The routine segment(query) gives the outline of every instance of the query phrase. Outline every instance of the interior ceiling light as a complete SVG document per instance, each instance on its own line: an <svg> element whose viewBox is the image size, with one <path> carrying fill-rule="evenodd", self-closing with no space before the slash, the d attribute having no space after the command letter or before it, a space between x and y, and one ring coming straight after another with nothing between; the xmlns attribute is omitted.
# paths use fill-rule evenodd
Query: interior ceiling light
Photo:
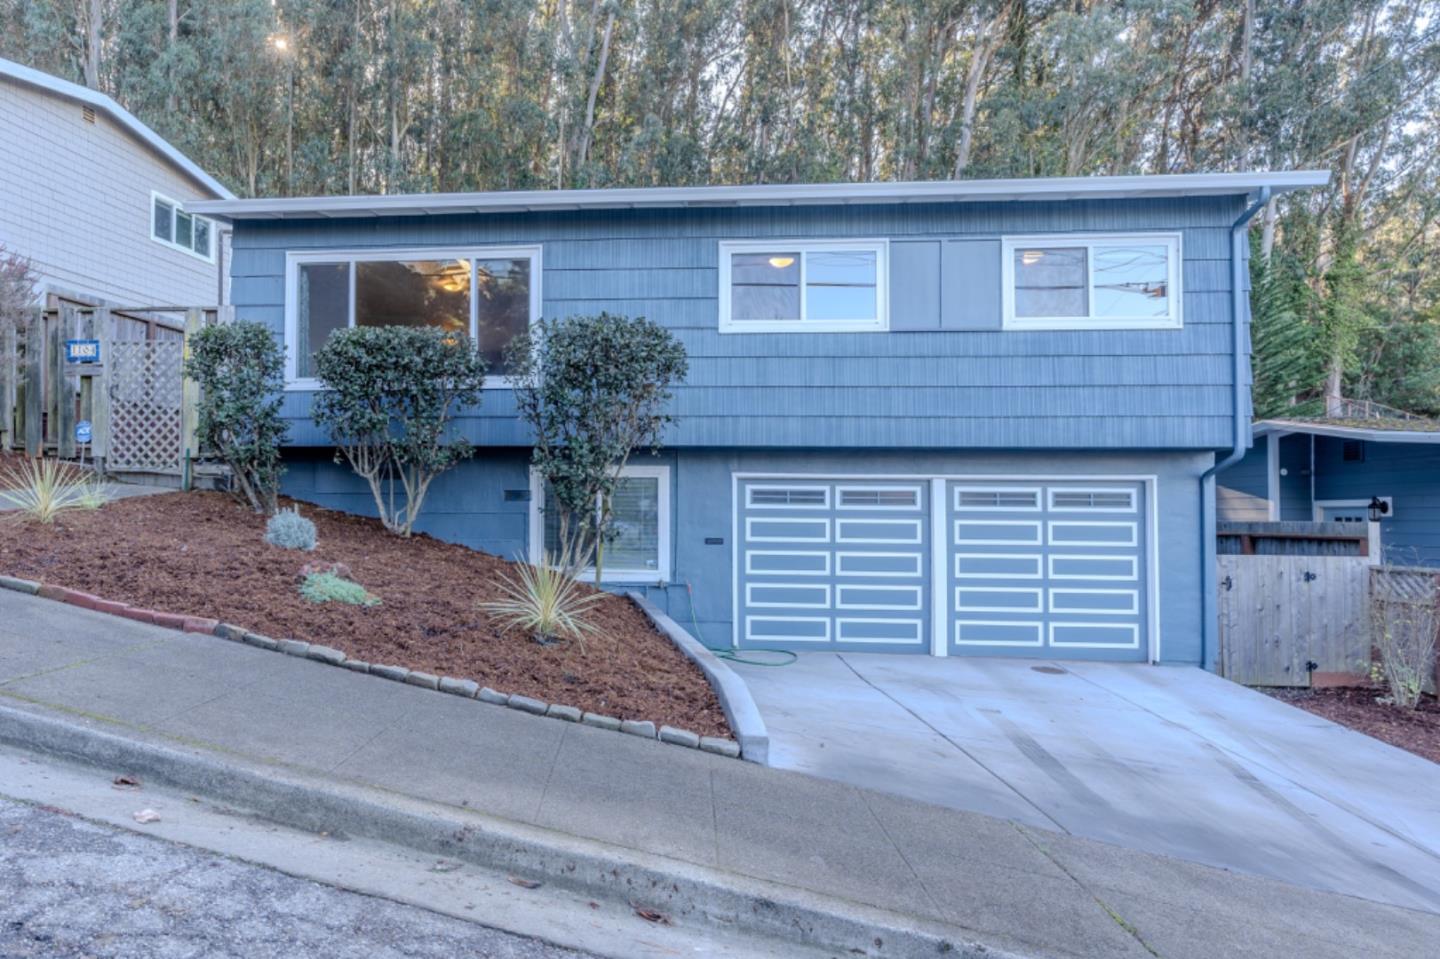
<svg viewBox="0 0 1440 959"><path fill-rule="evenodd" d="M789 256L771 256L768 261L771 266L778 269L784 269L794 264L796 258Z"/></svg>
<svg viewBox="0 0 1440 959"><path fill-rule="evenodd" d="M1038 263L1044 256L1043 252L1038 250L1026 250L1022 255L1022 264L1029 266Z"/></svg>

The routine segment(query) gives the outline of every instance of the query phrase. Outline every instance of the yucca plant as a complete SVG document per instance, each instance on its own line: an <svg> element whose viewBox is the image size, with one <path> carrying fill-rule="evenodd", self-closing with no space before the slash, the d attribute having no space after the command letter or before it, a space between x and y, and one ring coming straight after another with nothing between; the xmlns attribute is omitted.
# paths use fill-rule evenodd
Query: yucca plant
<svg viewBox="0 0 1440 959"><path fill-rule="evenodd" d="M108 500L103 485L93 473L59 460L25 458L18 465L7 468L0 476L0 505L13 509L16 515L46 524L52 523L61 513L72 510L96 510Z"/></svg>
<svg viewBox="0 0 1440 959"><path fill-rule="evenodd" d="M556 557L547 553L539 565L518 564L514 576L500 579L501 600L479 604L482 608L504 627L522 629L544 646L562 639L576 640L583 647L584 636L599 631L587 618L588 611L604 597L601 593L587 593L579 582L567 572L569 564L566 555Z"/></svg>

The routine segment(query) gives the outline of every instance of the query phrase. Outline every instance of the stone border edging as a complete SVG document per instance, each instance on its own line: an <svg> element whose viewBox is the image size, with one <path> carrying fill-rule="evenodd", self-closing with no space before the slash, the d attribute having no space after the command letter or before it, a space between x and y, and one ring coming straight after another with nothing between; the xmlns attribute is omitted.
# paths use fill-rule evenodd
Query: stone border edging
<svg viewBox="0 0 1440 959"><path fill-rule="evenodd" d="M745 682L717 656L666 614L662 612L638 592L631 591L626 594L646 614L657 629L665 635L691 660L701 669L719 700L732 731L738 740L741 758L762 765L768 765L769 736L762 717Z"/></svg>
<svg viewBox="0 0 1440 959"><path fill-rule="evenodd" d="M625 720L581 710L574 706L548 703L528 696L502 693L471 680L437 676L399 666L375 664L350 659L339 649L292 639L276 640L216 619L157 611L103 598L91 593L0 574L0 587L156 626L211 636L387 679L533 714L610 730L732 758L741 758L744 742L718 737L701 736L695 732L649 721ZM730 710L723 695L715 688L728 717Z"/></svg>
<svg viewBox="0 0 1440 959"><path fill-rule="evenodd" d="M288 768L227 756L222 759L188 747L95 729L40 709L0 705L0 743L69 760L111 775L119 771L274 820L292 828L333 835L351 835L457 860L497 872L537 878L590 897L649 907L698 926L710 925L845 955L893 959L1039 959L1039 953L1020 954L981 943L974 931L905 915L776 882L755 878L384 790L325 778Z"/></svg>

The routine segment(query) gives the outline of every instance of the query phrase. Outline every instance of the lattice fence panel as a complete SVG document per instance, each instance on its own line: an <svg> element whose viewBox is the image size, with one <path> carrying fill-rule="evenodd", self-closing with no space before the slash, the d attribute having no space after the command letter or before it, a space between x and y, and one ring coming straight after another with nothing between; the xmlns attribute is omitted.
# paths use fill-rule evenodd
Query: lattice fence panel
<svg viewBox="0 0 1440 959"><path fill-rule="evenodd" d="M180 473L182 465L182 372L184 343L180 340L114 341L110 344L110 443L107 467L116 470Z"/></svg>

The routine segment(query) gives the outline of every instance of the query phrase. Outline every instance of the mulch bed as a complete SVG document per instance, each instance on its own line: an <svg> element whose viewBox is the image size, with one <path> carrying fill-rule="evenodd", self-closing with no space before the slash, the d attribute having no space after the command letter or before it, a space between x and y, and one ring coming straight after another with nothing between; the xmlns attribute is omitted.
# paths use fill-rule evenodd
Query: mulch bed
<svg viewBox="0 0 1440 959"><path fill-rule="evenodd" d="M351 658L475 681L506 693L518 693L624 719L649 720L715 736L730 736L721 707L702 673L625 597L608 595L590 611L599 632L583 641L542 646L519 632L498 629L478 604L502 598L497 584L514 566L498 557L420 535L404 540L385 531L377 521L301 504L301 512L317 524L319 546L311 553L281 549L263 542L265 520L223 494L198 492L130 498L110 503L97 512L70 512L48 527L29 522L0 530L0 572L81 590L142 607L221 620L279 639L292 638L339 648ZM378 607L306 602L298 593L299 568L308 562L345 563L356 580L383 601Z"/></svg>
<svg viewBox="0 0 1440 959"><path fill-rule="evenodd" d="M1265 689L1267 693L1290 704L1440 764L1440 704L1434 696L1426 695L1417 710L1401 709L1375 701L1382 694L1373 688L1329 688L1325 689Z"/></svg>

